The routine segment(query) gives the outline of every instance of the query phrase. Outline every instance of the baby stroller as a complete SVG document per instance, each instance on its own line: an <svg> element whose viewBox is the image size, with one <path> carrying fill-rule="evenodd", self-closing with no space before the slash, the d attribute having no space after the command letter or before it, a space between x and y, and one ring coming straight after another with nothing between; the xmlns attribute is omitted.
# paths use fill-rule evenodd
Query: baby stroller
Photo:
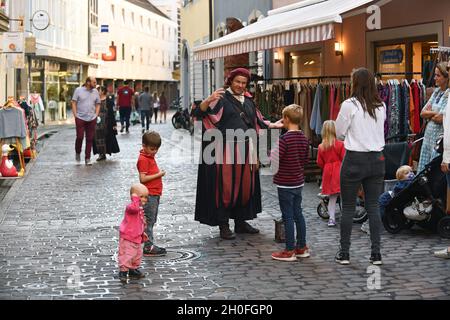
<svg viewBox="0 0 450 320"><path fill-rule="evenodd" d="M383 219L383 225L388 232L395 234L404 229L408 229L417 224L424 228L434 232L438 231L441 237L446 238L450 238L450 216L446 216L446 194L447 186L445 174L441 171L442 153L442 138L439 138L436 148L440 154L437 158L433 159L422 171L418 173L411 183L404 189L392 198L386 207Z"/></svg>
<svg viewBox="0 0 450 320"><path fill-rule="evenodd" d="M362 223L366 221L368 217L364 205L364 199L363 194L361 189L356 200L356 213L353 219L353 223ZM320 193L316 196L321 200L317 207L317 212L320 217L325 220L328 220L329 218L328 208L329 196ZM339 196L337 200L337 204L339 205L339 212L342 212L341 201Z"/></svg>

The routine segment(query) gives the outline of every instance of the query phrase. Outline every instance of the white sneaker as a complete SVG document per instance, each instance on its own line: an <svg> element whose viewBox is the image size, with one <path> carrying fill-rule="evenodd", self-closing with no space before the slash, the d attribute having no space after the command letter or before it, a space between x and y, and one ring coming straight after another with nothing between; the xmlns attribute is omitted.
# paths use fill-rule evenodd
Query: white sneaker
<svg viewBox="0 0 450 320"><path fill-rule="evenodd" d="M437 251L434 252L434 256L437 257L445 259L450 259L450 253L448 248L444 249Z"/></svg>
<svg viewBox="0 0 450 320"><path fill-rule="evenodd" d="M79 162L81 161L81 154L78 154L77 152L75 159L76 157L76 161Z"/></svg>
<svg viewBox="0 0 450 320"><path fill-rule="evenodd" d="M85 165L88 166L92 166L92 163L90 159L86 159L85 161Z"/></svg>
<svg viewBox="0 0 450 320"><path fill-rule="evenodd" d="M362 231L368 234L369 235L370 235L370 231L369 222L368 220L364 222L361 227L361 231Z"/></svg>
<svg viewBox="0 0 450 320"><path fill-rule="evenodd" d="M335 227L336 225L336 224L335 220L331 219L329 219L328 223L328 227Z"/></svg>

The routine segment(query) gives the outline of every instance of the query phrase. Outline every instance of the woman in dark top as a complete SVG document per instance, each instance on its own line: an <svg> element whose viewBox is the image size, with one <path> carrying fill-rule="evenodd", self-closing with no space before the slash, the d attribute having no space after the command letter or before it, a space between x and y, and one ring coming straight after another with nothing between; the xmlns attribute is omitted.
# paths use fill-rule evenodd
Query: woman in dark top
<svg viewBox="0 0 450 320"><path fill-rule="evenodd" d="M97 161L102 161L106 160L106 154L120 153L120 149L116 138L117 132L117 127L114 109L114 94L107 94L107 89L104 87L100 87L99 90L101 101L101 105L96 128L93 148L94 154L99 154Z"/></svg>

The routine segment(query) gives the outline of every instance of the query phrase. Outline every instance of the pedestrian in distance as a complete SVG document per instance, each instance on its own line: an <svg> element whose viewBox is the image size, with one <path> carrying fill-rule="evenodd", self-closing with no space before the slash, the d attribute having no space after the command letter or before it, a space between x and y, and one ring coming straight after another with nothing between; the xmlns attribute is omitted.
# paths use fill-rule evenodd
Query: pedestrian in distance
<svg viewBox="0 0 450 320"><path fill-rule="evenodd" d="M155 119L155 124L157 124L158 118L158 111L160 106L160 102L158 96L158 92L155 91L153 94L153 101L152 99L153 105L153 112Z"/></svg>
<svg viewBox="0 0 450 320"><path fill-rule="evenodd" d="M365 68L360 68L351 73L352 88L351 97L343 102L336 121L336 131L338 139L343 140L346 152L342 165L340 179L341 198L343 211L340 226L340 249L335 258L336 262L343 265L350 265L350 255L351 235L356 208L356 201L358 190L362 183L365 200L365 207L367 211L369 220L371 244L371 254L369 262L375 265L382 265L380 232L381 224L378 199L383 190L385 171L385 159L382 151L385 145L384 128L386 117L386 107L379 95L375 83L375 79L372 73Z"/></svg>
<svg viewBox="0 0 450 320"><path fill-rule="evenodd" d="M168 106L167 98L165 97L165 93L163 90L159 98L159 104L160 118L160 122L161 124L164 116L164 123L166 123L167 114Z"/></svg>
<svg viewBox="0 0 450 320"><path fill-rule="evenodd" d="M76 89L72 98L72 111L75 118L76 128L76 141L75 145L76 159L77 163L81 161L81 154L84 137L86 134L85 159L85 164L88 166L92 165L91 158L91 153L94 139L97 120L100 110L100 105L101 103L99 94L95 87L97 83L95 77L88 77L83 86Z"/></svg>
<svg viewBox="0 0 450 320"><path fill-rule="evenodd" d="M288 131L280 137L278 145L272 152L271 156L272 164L275 163L278 170L274 176L273 181L278 190L279 203L285 228L286 249L282 251L272 253L272 259L282 261L295 261L299 257L305 258L310 256L309 249L306 243L306 225L304 217L302 213L302 192L304 185L304 167L309 161L308 140L300 129L300 124L303 118L303 107L296 105L291 105L284 108L282 113L284 128Z"/></svg>
<svg viewBox="0 0 450 320"><path fill-rule="evenodd" d="M322 142L319 146L318 150L317 163L319 167L323 170L322 177L322 194L329 196L328 209L329 217L328 226L333 228L336 224L336 220L335 216L337 199L338 199L340 191L340 175L341 167L345 154L344 143L336 139L336 133L335 122L332 120L328 120L324 122L322 130Z"/></svg>
<svg viewBox="0 0 450 320"><path fill-rule="evenodd" d="M143 252L144 256L162 256L166 254L166 249L155 245L154 226L157 221L158 211L163 188L162 177L166 175L165 171L161 171L158 167L155 157L161 145L161 137L156 131L146 131L142 138L142 147L137 164L137 168L139 173L140 182L146 186L148 190L148 200L144 207L144 209L147 226L146 230L148 238L144 246Z"/></svg>
<svg viewBox="0 0 450 320"><path fill-rule="evenodd" d="M125 129L127 134L129 133L130 121L131 112L134 107L135 100L134 99L134 93L133 89L129 85L129 81L125 81L123 86L118 89L117 94L117 101L116 105L117 105L119 109L121 126L120 132L123 133Z"/></svg>
<svg viewBox="0 0 450 320"><path fill-rule="evenodd" d="M117 123L115 118L114 107L113 101L110 96L108 99L108 93L106 87L99 87L99 92L100 96L101 104L99 115L97 119L97 123L95 133L95 137L93 145L93 150L94 154L100 154L96 161L102 161L106 160L106 154L110 155L114 153L119 153L120 149L116 138L117 132Z"/></svg>
<svg viewBox="0 0 450 320"><path fill-rule="evenodd" d="M148 131L150 126L152 116L153 112L153 99L151 95L149 93L149 87L145 87L144 92L140 94L139 98L139 102L141 117L142 134L146 131Z"/></svg>
<svg viewBox="0 0 450 320"><path fill-rule="evenodd" d="M145 232L145 221L143 207L148 202L148 190L143 184L133 184L130 190L131 203L127 205L123 221L121 222L120 229L118 261L119 265L119 280L123 283L127 283L128 277L131 279L140 279L146 277L139 269L142 259L142 245L148 238Z"/></svg>

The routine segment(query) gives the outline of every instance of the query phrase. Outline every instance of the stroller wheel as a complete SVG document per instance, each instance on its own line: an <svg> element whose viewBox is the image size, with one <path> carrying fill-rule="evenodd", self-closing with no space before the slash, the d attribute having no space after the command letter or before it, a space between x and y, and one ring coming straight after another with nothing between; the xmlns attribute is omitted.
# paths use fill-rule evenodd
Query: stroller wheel
<svg viewBox="0 0 450 320"><path fill-rule="evenodd" d="M406 219L402 212L397 209L391 210L387 210L386 208L382 221L384 226L386 230L390 233L394 234L398 233L405 227L406 223Z"/></svg>
<svg viewBox="0 0 450 320"><path fill-rule="evenodd" d="M364 223L368 218L368 214L365 208L362 206L357 205L356 209L356 213L353 219L353 223Z"/></svg>
<svg viewBox="0 0 450 320"><path fill-rule="evenodd" d="M329 218L328 209L322 201L317 207L317 212L320 217L325 220L328 220Z"/></svg>
<svg viewBox="0 0 450 320"><path fill-rule="evenodd" d="M440 220L438 224L438 231L439 235L443 238L450 239L450 216L446 216L441 219Z"/></svg>
<svg viewBox="0 0 450 320"><path fill-rule="evenodd" d="M429 218L419 222L418 223L419 226L430 231L434 233L439 231L438 230L438 224L442 218L446 217L442 210L438 208L434 208L429 217Z"/></svg>

